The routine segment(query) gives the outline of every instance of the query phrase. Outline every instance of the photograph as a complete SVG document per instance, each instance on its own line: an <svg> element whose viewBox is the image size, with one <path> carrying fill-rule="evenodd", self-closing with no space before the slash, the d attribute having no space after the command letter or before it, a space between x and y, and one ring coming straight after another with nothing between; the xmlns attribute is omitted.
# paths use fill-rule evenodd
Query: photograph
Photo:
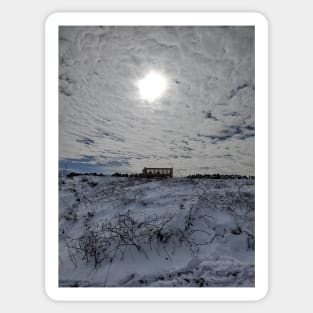
<svg viewBox="0 0 313 313"><path fill-rule="evenodd" d="M255 280L255 53L254 26L59 26L59 287L255 287Z"/></svg>

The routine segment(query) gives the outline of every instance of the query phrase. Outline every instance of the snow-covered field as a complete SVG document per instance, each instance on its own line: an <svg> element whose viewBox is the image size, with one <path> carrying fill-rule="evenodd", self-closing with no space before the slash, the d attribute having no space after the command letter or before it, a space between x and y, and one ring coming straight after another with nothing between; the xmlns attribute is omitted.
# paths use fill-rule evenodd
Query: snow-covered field
<svg viewBox="0 0 313 313"><path fill-rule="evenodd" d="M246 179L229 179L225 180L176 178L168 179L155 179L83 175L71 177L61 175L59 181L59 286L86 287L242 287L253 287L255 279L254 267L254 180Z"/></svg>

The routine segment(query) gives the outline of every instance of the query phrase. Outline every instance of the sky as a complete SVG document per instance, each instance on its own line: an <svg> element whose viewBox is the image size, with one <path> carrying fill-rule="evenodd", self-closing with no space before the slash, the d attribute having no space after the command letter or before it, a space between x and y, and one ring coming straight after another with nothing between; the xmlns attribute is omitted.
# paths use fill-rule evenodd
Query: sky
<svg viewBox="0 0 313 313"><path fill-rule="evenodd" d="M225 27L161 26L154 27L142 26L103 26L95 27L61 26L59 30L59 168L83 172L98 172L109 174L116 172L129 173L138 173L145 167L173 167L175 176L182 176L196 173L212 173L254 175L255 110L254 51L254 27L244 26ZM162 95L153 101L143 98L138 85L149 73L155 73L164 79L166 87ZM156 86L149 86L155 90Z"/></svg>

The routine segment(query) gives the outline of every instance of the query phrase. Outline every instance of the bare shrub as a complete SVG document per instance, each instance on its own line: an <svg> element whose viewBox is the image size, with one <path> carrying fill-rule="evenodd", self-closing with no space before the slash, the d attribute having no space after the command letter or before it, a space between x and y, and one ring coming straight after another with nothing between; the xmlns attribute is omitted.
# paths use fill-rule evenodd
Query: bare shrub
<svg viewBox="0 0 313 313"><path fill-rule="evenodd" d="M175 245L185 245L189 250L192 256L199 251L199 246L208 244L210 240L202 241L197 238L197 233L202 233L209 239L213 234L204 230L195 228L194 223L197 217L195 208L190 208L184 218L184 222L182 227L177 227L173 221L175 218L180 217L180 213L171 214L165 217L152 216L148 218L136 217L130 210L123 214L118 214L109 220L91 225L87 225L85 230L80 237L76 238L66 237L66 241L72 263L77 263L78 255L82 255L81 259L88 263L92 260L95 268L105 260L112 262L118 256L122 259L125 253L128 249L134 249L139 253L143 253L148 259L147 250L154 250L160 253L160 249L169 259L170 257L165 246L171 243Z"/></svg>

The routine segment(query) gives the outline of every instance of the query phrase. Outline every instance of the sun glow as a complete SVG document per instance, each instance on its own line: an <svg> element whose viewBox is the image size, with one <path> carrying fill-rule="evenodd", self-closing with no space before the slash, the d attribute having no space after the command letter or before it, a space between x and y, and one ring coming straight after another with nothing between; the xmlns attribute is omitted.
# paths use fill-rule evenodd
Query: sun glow
<svg viewBox="0 0 313 313"><path fill-rule="evenodd" d="M143 79L138 81L137 85L139 89L139 93L141 98L151 103L155 101L158 98L162 96L162 95L165 91L167 87L167 83L165 77L158 73L154 72L150 72L150 73L146 75Z"/></svg>

